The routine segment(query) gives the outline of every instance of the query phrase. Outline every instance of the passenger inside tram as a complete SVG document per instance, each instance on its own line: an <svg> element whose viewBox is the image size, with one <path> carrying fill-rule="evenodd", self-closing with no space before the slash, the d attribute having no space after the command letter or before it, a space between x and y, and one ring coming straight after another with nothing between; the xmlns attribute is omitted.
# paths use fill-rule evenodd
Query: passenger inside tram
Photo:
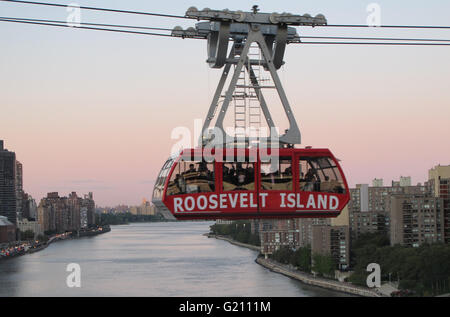
<svg viewBox="0 0 450 317"><path fill-rule="evenodd" d="M276 162L261 163L261 186L263 190L293 190L292 175L292 159L289 157L282 157Z"/></svg>
<svg viewBox="0 0 450 317"><path fill-rule="evenodd" d="M192 193L211 192L215 190L214 164L202 161L200 162L190 162L180 161L175 168L168 185L167 195L176 195Z"/></svg>
<svg viewBox="0 0 450 317"><path fill-rule="evenodd" d="M345 192L340 172L331 159L327 157L309 157L309 158L300 158L300 190L307 191L337 193L343 193Z"/></svg>
<svg viewBox="0 0 450 317"><path fill-rule="evenodd" d="M243 164L244 163L240 162L235 163L223 163L223 191L244 190L254 190L255 179L254 170L254 164L248 162Z"/></svg>

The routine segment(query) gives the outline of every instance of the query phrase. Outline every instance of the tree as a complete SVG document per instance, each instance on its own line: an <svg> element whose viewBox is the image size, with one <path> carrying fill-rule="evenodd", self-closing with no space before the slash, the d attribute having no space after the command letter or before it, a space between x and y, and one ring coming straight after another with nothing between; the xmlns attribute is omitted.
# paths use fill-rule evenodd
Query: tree
<svg viewBox="0 0 450 317"><path fill-rule="evenodd" d="M306 246L308 247L303 247L299 248L294 252L293 261L293 265L298 267L301 270L305 272L311 272L311 250L310 246Z"/></svg>
<svg viewBox="0 0 450 317"><path fill-rule="evenodd" d="M313 253L313 268L312 266L313 271L317 273L322 276L332 277L337 266L333 258L329 255L323 255L315 253L314 255Z"/></svg>
<svg viewBox="0 0 450 317"><path fill-rule="evenodd" d="M272 254L272 258L276 261L283 264L292 264L294 256L294 251L288 246L282 246Z"/></svg>
<svg viewBox="0 0 450 317"><path fill-rule="evenodd" d="M353 264L354 273L350 276L349 280L353 283L365 286L367 275L366 268L369 263L378 263L381 268L381 274L382 280L400 281L399 288L402 290L412 290L418 295L436 295L450 292L450 245L441 243L429 244L424 244L419 247L411 247L398 245L394 246L390 246L386 244L383 238L377 238L374 234L370 235L364 235L353 244Z"/></svg>

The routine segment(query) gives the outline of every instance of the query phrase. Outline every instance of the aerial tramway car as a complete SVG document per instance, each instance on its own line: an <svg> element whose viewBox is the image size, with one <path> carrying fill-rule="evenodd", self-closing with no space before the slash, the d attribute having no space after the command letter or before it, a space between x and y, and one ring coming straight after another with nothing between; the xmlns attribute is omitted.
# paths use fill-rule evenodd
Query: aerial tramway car
<svg viewBox="0 0 450 317"><path fill-rule="evenodd" d="M294 26L307 25L325 25L327 20L321 14L313 18L309 15L273 14L259 13L255 6L253 12L218 10L189 8L185 16L195 19L209 21L197 23L196 28L183 29L176 26L171 35L186 38L200 38L208 40L208 63L213 68L224 68L222 75L202 129L201 147L197 149L187 149L167 160L159 174L154 188L152 200L158 210L169 217L186 220L197 219L293 218L300 217L337 217L348 202L350 196L346 180L338 161L328 149L295 148L295 144L301 144L300 132L277 73L282 65L286 44L300 41ZM265 139L258 139L257 146L244 136L244 143L235 136L229 136L223 126L225 115L232 100L235 108L235 128L248 128L250 124L262 121L253 119L255 107L250 102L257 101L271 131ZM289 122L289 126L284 135L279 136L262 91L262 89L276 89ZM259 83L268 80L260 77L262 70L271 74L273 85ZM234 69L228 88L224 89L227 78L232 72L232 65ZM208 132L215 116L214 137ZM233 39L233 46L228 53L229 39ZM224 136L230 142L216 143ZM248 104L239 103L246 98L250 100ZM257 44L258 53L251 52Z"/></svg>
<svg viewBox="0 0 450 317"><path fill-rule="evenodd" d="M316 217L336 217L349 201L349 192L346 180L338 161L328 149L313 149L277 148L278 154L267 160L260 154L250 149L241 150L231 149L235 153L233 161L228 161L225 155L221 160L213 151L210 157L204 156L201 149L186 149L177 156L169 158L164 165L158 177L153 194L153 202L159 210L178 219L219 219L278 218ZM236 152L244 151L241 156ZM268 149L268 157L272 153Z"/></svg>

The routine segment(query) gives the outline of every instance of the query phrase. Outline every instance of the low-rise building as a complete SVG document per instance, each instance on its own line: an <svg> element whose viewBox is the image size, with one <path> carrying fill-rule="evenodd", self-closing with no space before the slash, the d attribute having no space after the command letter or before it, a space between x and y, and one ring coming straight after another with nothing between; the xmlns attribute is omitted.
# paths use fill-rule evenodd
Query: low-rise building
<svg viewBox="0 0 450 317"><path fill-rule="evenodd" d="M35 238L39 235L43 233L43 231L41 228L41 226L38 221L29 221L28 219L24 218L22 220L18 220L17 227L17 229L21 231L22 232L31 231L34 233L35 237Z"/></svg>
<svg viewBox="0 0 450 317"><path fill-rule="evenodd" d="M16 228L14 224L7 219L7 217L1 216L0 217L0 243L7 243L15 241L16 235Z"/></svg>

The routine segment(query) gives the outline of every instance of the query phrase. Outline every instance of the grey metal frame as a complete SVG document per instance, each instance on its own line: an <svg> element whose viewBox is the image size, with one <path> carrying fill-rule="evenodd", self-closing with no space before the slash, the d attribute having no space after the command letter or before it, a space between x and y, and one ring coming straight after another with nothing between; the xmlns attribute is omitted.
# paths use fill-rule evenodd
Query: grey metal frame
<svg viewBox="0 0 450 317"><path fill-rule="evenodd" d="M301 144L301 134L277 72L277 68L281 67L286 44L287 27L280 27L274 41L274 46L273 51L267 44L271 42L262 33L259 25L256 24L251 26L243 48L225 95L225 99L217 116L217 120L214 126L222 132L224 137L229 140L234 138L226 133L223 126L224 119L232 99L241 70L245 66L250 75L252 85L258 97L262 111L270 131L270 136L259 141L269 143L274 137L278 138L280 143L291 144ZM250 46L253 42L257 42L262 52L263 60L259 62L269 71L271 75L290 125L286 133L280 136L274 136L275 130L275 126L267 104L261 91L263 87L259 84L258 79L254 76L253 63L248 63L248 54ZM202 144L204 145L208 142L205 138L211 123L215 116L218 105L219 99L224 89L226 81L230 73L231 65L235 63L235 47L233 46L227 60L225 60L225 67L217 87L202 129ZM222 62L209 63L215 67ZM214 58L210 54L209 59Z"/></svg>
<svg viewBox="0 0 450 317"><path fill-rule="evenodd" d="M186 17L199 20L208 20L196 24L196 28L189 28L185 31L180 27L175 27L172 32L172 36L188 38L208 39L208 56L207 63L213 68L224 68L202 128L200 144L205 145L214 141L209 134L212 120L217 116L214 128L219 129L225 140L233 140L233 144L237 142L236 138L228 135L224 129L223 123L244 65L250 79L251 87L255 91L267 124L270 130L270 134L267 138L258 139L259 143L271 143L275 138L279 143L291 146L301 143L301 134L277 72L282 65L287 43L299 43L300 39L295 28L288 26L304 26L327 25L326 18L320 14L313 17L307 14L303 15L294 15L287 13L257 13L257 9L252 12L206 9L201 10L191 7L186 11ZM270 74L276 89L289 122L289 128L281 135L273 135L277 132L268 106L261 90L268 87L260 85L253 69L254 65L262 65ZM255 41L258 45L262 54L262 60L252 60L248 55L251 45ZM225 98L218 113L219 100L223 93L232 65L236 66L225 94ZM229 39L233 40L233 45L227 58ZM241 43L245 43L241 51ZM244 140L247 144L250 140Z"/></svg>

